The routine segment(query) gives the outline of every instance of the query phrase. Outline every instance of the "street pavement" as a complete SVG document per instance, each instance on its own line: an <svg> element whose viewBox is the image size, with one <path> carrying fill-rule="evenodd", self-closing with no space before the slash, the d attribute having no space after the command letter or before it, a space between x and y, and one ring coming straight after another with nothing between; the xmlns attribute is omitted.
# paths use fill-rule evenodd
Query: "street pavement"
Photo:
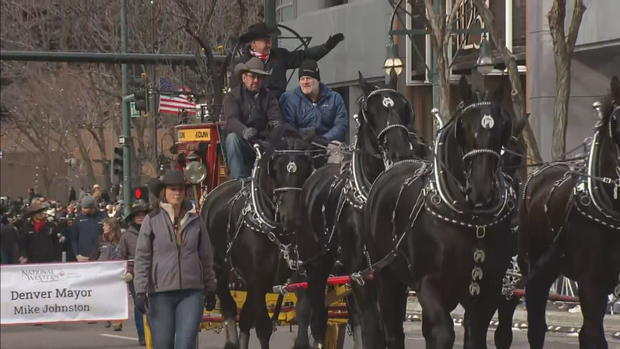
<svg viewBox="0 0 620 349"><path fill-rule="evenodd" d="M36 326L21 326L1 327L0 332L0 348L13 349L72 349L121 348L139 348L133 320L129 320L122 331L116 332L111 329L104 328L103 323L89 324L59 324ZM558 332L548 332L545 349L563 349L578 348L578 342L577 333L569 331L573 327L577 332L581 322L581 314L558 310L552 303L547 314L548 324L560 328ZM411 319L415 314L416 320L405 322L406 340L406 348L424 348L424 342L421 332L421 322L417 320L419 305L415 302L410 302L408 309ZM271 347L276 349L285 348L291 348L296 332L296 327L279 326L272 337ZM224 348L224 333L211 330L201 332L199 336L199 348L204 349ZM606 315L605 327L610 349L620 348L620 338L613 337L614 332L620 332L620 315ZM527 329L515 328L512 348L521 349L528 348L526 333ZM456 323L456 349L463 346L463 331L458 319L462 316L462 310L456 309L453 313ZM515 314L515 326L521 327L525 320L526 313L523 308L519 307ZM493 325L487 336L489 348L493 348ZM259 348L254 332L249 348ZM347 337L345 341L345 349L353 348L351 337Z"/></svg>

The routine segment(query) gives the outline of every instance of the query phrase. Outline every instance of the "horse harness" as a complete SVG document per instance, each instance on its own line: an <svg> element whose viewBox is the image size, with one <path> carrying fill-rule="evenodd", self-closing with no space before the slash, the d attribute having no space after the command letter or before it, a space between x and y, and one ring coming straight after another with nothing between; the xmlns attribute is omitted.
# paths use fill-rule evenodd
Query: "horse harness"
<svg viewBox="0 0 620 349"><path fill-rule="evenodd" d="M475 230L475 234L478 246L474 249L473 256L474 266L471 273L472 280L469 286L469 293L473 296L479 295L481 290L479 283L484 274L482 266L487 256L481 244L486 236L486 230L502 222L511 216L515 208L516 195L506 175L500 173L504 189L499 204L495 209L490 220L480 220L481 216L470 219L465 218L465 212L457 208L454 201L448 200L447 190L439 177L444 167L439 156L443 143L439 134L435 146L435 155L433 164L420 160L413 160L421 165L413 174L404 181L400 189L392 216L393 220L404 192L415 183L423 183L423 188L419 191L409 215L407 228L401 233L397 233L395 224L393 224L392 239L394 245L388 254L373 264L369 259L369 267L352 275L352 279L360 283L376 271L392 263L396 257L400 256L404 258L410 271L414 270L412 264L404 253L400 251L400 246L408 232L412 231L414 226L422 211L426 211L439 220L458 226ZM463 155L462 160L485 154L493 155L498 158L498 172L501 167L501 156L492 149L475 149ZM460 115L471 109L490 105L492 102L478 102L460 109ZM446 132L445 128L442 133Z"/></svg>
<svg viewBox="0 0 620 349"><path fill-rule="evenodd" d="M250 184L246 186L246 182L242 182L242 187L240 191L228 201L229 213L227 225L227 231L231 231L233 219L232 220L233 207L239 200L243 200L243 206L234 226L234 233L229 236L229 241L227 247L225 260L231 264L231 268L234 268L229 257L233 246L242 228L245 227L255 232L265 236L269 241L277 246L280 254L285 261L288 268L292 271L300 271L301 263L297 246L292 243L292 236L295 232L290 232L283 230L279 223L269 217L265 212L264 205L259 197L262 191L259 184L259 175L261 172L261 161L262 154L257 151L257 156L253 170ZM322 152L322 150L274 150L272 158L279 155L294 154L309 156L316 152ZM301 187L284 186L273 189L272 196L276 196L289 191L302 191ZM286 171L291 174L297 172L298 168L296 162L291 160L287 163ZM279 209L279 200L273 203L276 217Z"/></svg>

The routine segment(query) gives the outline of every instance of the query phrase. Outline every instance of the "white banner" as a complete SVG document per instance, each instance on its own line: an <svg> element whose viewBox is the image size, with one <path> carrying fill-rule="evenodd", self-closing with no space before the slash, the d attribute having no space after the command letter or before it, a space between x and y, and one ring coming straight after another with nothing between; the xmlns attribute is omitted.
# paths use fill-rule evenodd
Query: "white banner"
<svg viewBox="0 0 620 349"><path fill-rule="evenodd" d="M105 261L101 262L32 264L18 265L1 265L1 314L0 325L61 322L126 320L128 316L128 285L121 278L126 269L126 261Z"/></svg>

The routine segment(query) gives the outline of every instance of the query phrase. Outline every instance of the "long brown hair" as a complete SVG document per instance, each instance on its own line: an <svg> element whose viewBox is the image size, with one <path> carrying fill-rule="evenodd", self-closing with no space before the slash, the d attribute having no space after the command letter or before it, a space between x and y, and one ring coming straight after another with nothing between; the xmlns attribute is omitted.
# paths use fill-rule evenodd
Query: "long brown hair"
<svg viewBox="0 0 620 349"><path fill-rule="evenodd" d="M110 226L110 232L111 240L113 243L117 243L120 241L121 233L120 225L118 221L114 218L105 218L102 222L102 224L106 224ZM103 233L101 239L105 242L106 238Z"/></svg>

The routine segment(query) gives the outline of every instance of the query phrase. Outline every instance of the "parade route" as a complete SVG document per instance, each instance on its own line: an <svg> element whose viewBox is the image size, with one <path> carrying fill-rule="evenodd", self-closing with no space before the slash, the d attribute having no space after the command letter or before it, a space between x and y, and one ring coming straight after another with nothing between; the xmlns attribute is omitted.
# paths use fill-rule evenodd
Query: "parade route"
<svg viewBox="0 0 620 349"><path fill-rule="evenodd" d="M132 319L124 323L123 331L117 332L104 328L103 323L89 324L59 324L36 326L20 326L2 327L0 331L0 349L85 349L110 348L141 348L137 343L137 337ZM578 348L577 332L554 331L548 333L545 348L554 349L574 349ZM548 314L549 325L579 328L580 315L557 310L551 304ZM405 321L406 347L411 348L420 348L424 347L420 321ZM272 338L272 348L291 348L296 332L296 327L279 326ZM199 337L199 349L211 349L222 348L224 344L224 332L201 331ZM610 336L615 331L620 331L620 315L607 315L606 320L606 331L609 348L620 348L620 339ZM527 331L523 329L514 329L514 339L512 348L519 349L530 348L527 344ZM463 329L458 323L455 325L456 335L455 348L462 347ZM519 322L525 313L520 307L515 314L515 323ZM352 337L346 337L344 348L348 349L353 348ZM490 330L487 337L489 347L493 347L493 330ZM249 348L255 348L258 344L253 332ZM458 310L453 313L454 317L458 320ZM410 302L410 309L414 309L416 305Z"/></svg>

